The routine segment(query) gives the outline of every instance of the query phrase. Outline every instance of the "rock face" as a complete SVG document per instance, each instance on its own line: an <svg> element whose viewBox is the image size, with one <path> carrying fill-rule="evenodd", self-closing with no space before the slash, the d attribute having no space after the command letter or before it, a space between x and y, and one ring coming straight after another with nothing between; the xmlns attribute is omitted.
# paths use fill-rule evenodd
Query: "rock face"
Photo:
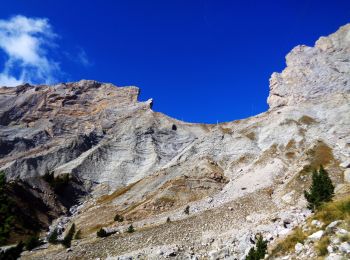
<svg viewBox="0 0 350 260"><path fill-rule="evenodd" d="M295 47L287 57L287 68L280 74L274 73L270 81L269 111L247 119L215 125L191 124L173 119L151 110L152 101L137 102L138 91L137 87L119 87L93 81L83 81L52 86L35 86L25 85L14 88L0 88L0 169L4 171L9 182L20 184L47 207L46 211L35 209L34 216L41 216L41 226L45 227L56 217L75 205L68 218L59 221L60 225L74 223L81 230L84 242L70 251L42 251L23 255L29 259L65 259L69 256L84 259L119 256L132 257L141 255L162 259L171 251L179 258L243 258L254 242L256 232L262 233L272 244L277 237L283 236L310 215L303 197L303 192L310 185L310 170L324 164L336 186L344 187L343 166L350 156L350 60L349 38L350 24L328 37L322 37L313 48L304 46ZM114 235L103 240L95 240L95 233L101 226ZM134 234L125 233L131 222L136 230ZM117 213L124 217L124 222L112 221ZM53 183L65 180L58 191ZM18 192L16 196L20 204L24 199Z"/></svg>
<svg viewBox="0 0 350 260"><path fill-rule="evenodd" d="M287 68L281 73L273 73L270 79L270 94L268 98L268 103L271 108L283 106L294 106L302 102L318 102L326 97L333 98L337 95L349 94L350 88L350 24L342 27L335 33L327 37L322 37L316 42L315 47L310 47L303 45L295 47L286 57Z"/></svg>

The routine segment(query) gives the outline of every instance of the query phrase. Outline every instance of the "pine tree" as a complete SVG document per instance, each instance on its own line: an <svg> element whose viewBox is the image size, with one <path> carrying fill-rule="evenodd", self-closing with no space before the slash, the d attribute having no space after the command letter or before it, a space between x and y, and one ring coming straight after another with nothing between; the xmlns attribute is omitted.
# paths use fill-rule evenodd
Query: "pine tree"
<svg viewBox="0 0 350 260"><path fill-rule="evenodd" d="M329 176L327 171L324 169L322 165L321 164L319 171L315 170L313 171L312 178L312 183L309 191L304 191L304 193L305 197L308 202L308 208L314 211L315 210L324 202L327 202L331 200L334 195L334 186Z"/></svg>
<svg viewBox="0 0 350 260"><path fill-rule="evenodd" d="M132 224L128 227L127 233L128 232L129 233L133 233L135 230Z"/></svg>
<svg viewBox="0 0 350 260"><path fill-rule="evenodd" d="M63 245L67 248L69 248L71 246L71 242L75 233L75 224L73 223L67 234L64 238L62 242Z"/></svg>
<svg viewBox="0 0 350 260"><path fill-rule="evenodd" d="M6 189L6 178L4 172L0 172L0 246L6 244L7 241L10 235L10 232L13 226L14 220L15 222L15 217L13 212L13 203L9 197L8 197Z"/></svg>
<svg viewBox="0 0 350 260"><path fill-rule="evenodd" d="M253 247L250 249L246 258L246 260L255 260L264 259L265 255L267 252L267 241L263 239L263 236L261 235L260 234L257 238L256 248L254 247Z"/></svg>
<svg viewBox="0 0 350 260"><path fill-rule="evenodd" d="M38 237L34 235L32 236L31 236L24 242L26 243L24 243L27 250L31 250L39 246L41 242L40 241Z"/></svg>
<svg viewBox="0 0 350 260"><path fill-rule="evenodd" d="M52 244L57 244L58 242L58 232L56 227L49 235L48 238L48 242Z"/></svg>
<svg viewBox="0 0 350 260"><path fill-rule="evenodd" d="M107 237L108 235L106 231L102 228L101 227L99 231L97 231L97 236L100 237Z"/></svg>

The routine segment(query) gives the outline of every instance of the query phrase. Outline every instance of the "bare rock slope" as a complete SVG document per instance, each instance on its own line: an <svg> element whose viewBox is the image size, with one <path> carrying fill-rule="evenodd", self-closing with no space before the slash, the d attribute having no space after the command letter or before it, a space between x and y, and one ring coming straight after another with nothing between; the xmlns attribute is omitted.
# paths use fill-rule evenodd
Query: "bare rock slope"
<svg viewBox="0 0 350 260"><path fill-rule="evenodd" d="M8 181L16 183L44 205L46 210L34 207L34 215L42 228L47 227L52 219L71 210L69 216L53 223L67 226L74 222L84 238L73 242L72 250L67 252L58 246L23 254L23 259L89 259L102 258L115 259L119 256L158 259L169 257L201 259L243 258L254 242L254 234L260 232L273 244L278 237L282 237L311 214L306 208L303 193L310 183L310 170L323 164L330 173L339 194L348 188L343 175L345 163L350 158L350 25L346 25L330 36L319 38L315 47L297 46L287 56L287 68L281 73L274 73L270 80L269 111L250 118L216 125L190 124L170 118L151 109L152 101L138 102L138 87L119 87L93 81L83 81L52 86L35 86L25 85L14 88L0 87L0 169L5 171ZM59 191L46 180L51 173L55 180L66 179ZM96 238L96 231L102 227L114 234L105 239ZM113 221L117 213L125 217L123 222ZM125 232L131 223L137 231L131 234ZM21 193L14 193L20 203L25 199ZM189 214L183 211L189 205Z"/></svg>

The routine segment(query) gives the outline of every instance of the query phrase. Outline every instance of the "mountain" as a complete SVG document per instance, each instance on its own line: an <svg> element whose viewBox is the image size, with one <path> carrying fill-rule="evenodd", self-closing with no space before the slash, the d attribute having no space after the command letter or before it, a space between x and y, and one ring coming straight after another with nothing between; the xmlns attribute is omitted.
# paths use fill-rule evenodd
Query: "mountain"
<svg viewBox="0 0 350 260"><path fill-rule="evenodd" d="M48 227L52 230L57 226L61 232L74 222L83 239L74 241L70 250L65 250L59 245L23 254L22 259L128 259L138 257L142 259L161 259L173 256L179 259L202 259L243 258L254 244L255 234L262 233L272 246L306 220L312 213L307 208L303 193L311 184L311 170L323 165L327 169L335 186L337 196L349 195L350 172L345 170L350 164L350 23L329 36L319 38L314 47L296 46L286 57L287 67L280 73L273 73L270 80L269 110L254 117L220 124L197 124L182 122L152 110L152 100L138 102L139 89L135 87L121 87L89 80L46 86L22 85L14 88L0 87L0 170L5 172L8 192L13 200L18 221L12 231L9 242L15 242L36 230L44 235ZM103 239L96 237L96 232L103 227L111 236ZM116 213L125 219L122 223L114 220ZM132 233L126 232L131 223L136 230Z"/></svg>

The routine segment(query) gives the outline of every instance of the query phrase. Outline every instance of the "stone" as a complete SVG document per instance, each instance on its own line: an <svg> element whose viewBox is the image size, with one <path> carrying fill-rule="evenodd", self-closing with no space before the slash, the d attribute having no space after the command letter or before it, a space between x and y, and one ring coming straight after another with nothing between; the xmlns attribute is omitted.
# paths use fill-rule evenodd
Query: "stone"
<svg viewBox="0 0 350 260"><path fill-rule="evenodd" d="M339 165L340 167L345 168L350 168L350 159L348 159L346 160L340 164Z"/></svg>
<svg viewBox="0 0 350 260"><path fill-rule="evenodd" d="M298 242L295 246L295 253L298 254L303 250L303 244L302 244Z"/></svg>
<svg viewBox="0 0 350 260"><path fill-rule="evenodd" d="M325 259L326 260L343 260L343 256L339 254L333 253L329 254Z"/></svg>
<svg viewBox="0 0 350 260"><path fill-rule="evenodd" d="M346 169L345 171L344 169L344 181L349 182L350 182L350 169Z"/></svg>
<svg viewBox="0 0 350 260"><path fill-rule="evenodd" d="M350 243L348 242L344 242L340 244L339 249L340 251L347 254L350 253Z"/></svg>
<svg viewBox="0 0 350 260"><path fill-rule="evenodd" d="M316 227L322 227L323 225L323 223L317 220L313 220L311 221L311 225L312 225Z"/></svg>
<svg viewBox="0 0 350 260"><path fill-rule="evenodd" d="M339 220L337 220L332 222L326 227L325 231L326 229L326 232L334 231L334 230L338 224L342 222Z"/></svg>
<svg viewBox="0 0 350 260"><path fill-rule="evenodd" d="M320 230L316 232L309 236L308 237L309 240L314 241L320 240L324 233L324 231L322 230Z"/></svg>

